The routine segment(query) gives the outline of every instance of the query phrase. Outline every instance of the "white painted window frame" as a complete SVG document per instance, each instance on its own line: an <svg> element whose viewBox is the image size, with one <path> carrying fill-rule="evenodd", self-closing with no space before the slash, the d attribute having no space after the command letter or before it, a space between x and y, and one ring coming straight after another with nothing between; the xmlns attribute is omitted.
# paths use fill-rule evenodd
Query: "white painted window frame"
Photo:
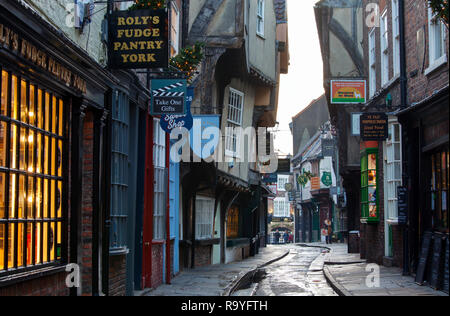
<svg viewBox="0 0 450 316"><path fill-rule="evenodd" d="M165 238L166 195L167 188L166 187L166 175L167 177L166 168L166 135L160 125L160 119L154 119L153 159L154 165L154 200L153 223L153 236L154 240L164 240Z"/></svg>
<svg viewBox="0 0 450 316"><path fill-rule="evenodd" d="M399 16L399 1L397 0L392 0L392 29L393 51L393 77L399 76L400 74L400 34L399 29L400 31Z"/></svg>
<svg viewBox="0 0 450 316"><path fill-rule="evenodd" d="M377 92L376 81L376 37L375 28L373 28L369 33L368 37L369 39L369 82L370 90L369 88L370 97L374 97L376 90Z"/></svg>
<svg viewBox="0 0 450 316"><path fill-rule="evenodd" d="M264 26L265 20L264 22L265 12L265 0L257 0L257 19L256 28L257 26L256 32L258 36L264 37L265 29L265 24Z"/></svg>
<svg viewBox="0 0 450 316"><path fill-rule="evenodd" d="M380 39L381 61L381 84L383 87L388 84L389 80L389 37L388 20L387 9L381 14L380 25Z"/></svg>
<svg viewBox="0 0 450 316"><path fill-rule="evenodd" d="M171 1L171 21L170 26L171 30L170 37L171 35L170 44L174 51L176 56L179 52L179 41L180 21L180 11L177 6L175 1ZM176 16L176 18L174 18L174 13ZM176 24L174 22L175 20Z"/></svg>
<svg viewBox="0 0 450 316"><path fill-rule="evenodd" d="M204 196L196 196L196 230L195 234L196 236L196 240L203 240L212 239L214 231L213 232L214 226L214 212L215 200L212 198Z"/></svg>
<svg viewBox="0 0 450 316"><path fill-rule="evenodd" d="M386 171L385 169L386 177L386 195L385 199L386 201L387 220L389 224L398 224L398 206L397 187L402 185L402 127L396 118L389 118L389 138L386 142Z"/></svg>
<svg viewBox="0 0 450 316"><path fill-rule="evenodd" d="M447 55L445 50L446 46L446 28L443 23L439 20L434 19L436 15L432 13L432 9L428 6L428 28L429 38L428 42L429 56L429 67L425 71L425 75L427 75L448 61ZM439 40L441 52L437 56L436 46ZM438 30L440 33L439 39L437 36Z"/></svg>
<svg viewBox="0 0 450 316"><path fill-rule="evenodd" d="M244 106L245 94L242 92L233 88L229 88L229 94L227 110L227 127L225 135L225 155L231 157L237 157L240 147L240 136L233 132L235 128L242 127L244 110Z"/></svg>

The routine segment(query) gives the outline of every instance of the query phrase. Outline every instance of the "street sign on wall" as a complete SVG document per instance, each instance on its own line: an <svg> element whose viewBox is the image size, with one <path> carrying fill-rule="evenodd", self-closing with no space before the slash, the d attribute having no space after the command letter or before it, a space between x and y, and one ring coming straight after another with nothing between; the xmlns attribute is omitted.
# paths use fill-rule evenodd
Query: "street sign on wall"
<svg viewBox="0 0 450 316"><path fill-rule="evenodd" d="M151 89L152 97L151 95L150 114L153 115L185 115L186 111L187 79L153 79L151 82Z"/></svg>
<svg viewBox="0 0 450 316"><path fill-rule="evenodd" d="M387 139L389 135L388 134L388 118L387 114L383 113L365 113L361 115L360 123L360 127L361 139L364 141L383 141Z"/></svg>
<svg viewBox="0 0 450 316"><path fill-rule="evenodd" d="M366 80L331 80L331 104L362 104L366 103Z"/></svg>
<svg viewBox="0 0 450 316"><path fill-rule="evenodd" d="M168 68L168 13L164 10L145 10L115 11L108 17L108 64L111 69L141 69Z"/></svg>

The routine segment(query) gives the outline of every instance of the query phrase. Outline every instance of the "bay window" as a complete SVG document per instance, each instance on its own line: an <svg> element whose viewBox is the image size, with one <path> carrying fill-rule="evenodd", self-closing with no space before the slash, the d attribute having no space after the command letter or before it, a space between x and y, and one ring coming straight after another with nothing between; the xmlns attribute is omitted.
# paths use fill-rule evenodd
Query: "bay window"
<svg viewBox="0 0 450 316"><path fill-rule="evenodd" d="M64 181L63 172L64 121L65 104L61 96L9 71L0 70L1 78L0 82L1 98L0 121L0 274L9 270L19 271L24 268L31 268L61 262L63 249L63 223L65 215L62 204L63 185Z"/></svg>

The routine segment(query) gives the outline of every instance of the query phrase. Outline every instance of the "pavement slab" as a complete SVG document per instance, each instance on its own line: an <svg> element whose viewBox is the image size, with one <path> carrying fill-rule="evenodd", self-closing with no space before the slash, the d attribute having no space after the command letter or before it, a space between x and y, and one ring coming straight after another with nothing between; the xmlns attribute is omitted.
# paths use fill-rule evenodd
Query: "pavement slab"
<svg viewBox="0 0 450 316"><path fill-rule="evenodd" d="M379 270L379 283L373 282L374 270L371 269L376 266L360 259L358 254L346 254L347 249L347 245L339 244L323 245L330 249L330 253L325 260L324 274L332 287L342 296L449 296L444 292L435 290L429 287L416 284L412 276L404 276L401 269L396 267L390 267L378 266Z"/></svg>

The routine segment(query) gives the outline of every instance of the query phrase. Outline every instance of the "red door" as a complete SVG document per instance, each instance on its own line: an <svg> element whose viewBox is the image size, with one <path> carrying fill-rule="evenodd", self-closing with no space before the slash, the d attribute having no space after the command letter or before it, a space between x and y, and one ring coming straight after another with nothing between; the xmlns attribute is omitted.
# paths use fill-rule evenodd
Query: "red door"
<svg viewBox="0 0 450 316"><path fill-rule="evenodd" d="M146 141L146 153L145 176L144 201L143 228L143 258L142 281L143 288L151 288L152 264L152 251L153 229L153 209L154 201L153 203L154 178L153 155L153 117L149 115L147 116Z"/></svg>

